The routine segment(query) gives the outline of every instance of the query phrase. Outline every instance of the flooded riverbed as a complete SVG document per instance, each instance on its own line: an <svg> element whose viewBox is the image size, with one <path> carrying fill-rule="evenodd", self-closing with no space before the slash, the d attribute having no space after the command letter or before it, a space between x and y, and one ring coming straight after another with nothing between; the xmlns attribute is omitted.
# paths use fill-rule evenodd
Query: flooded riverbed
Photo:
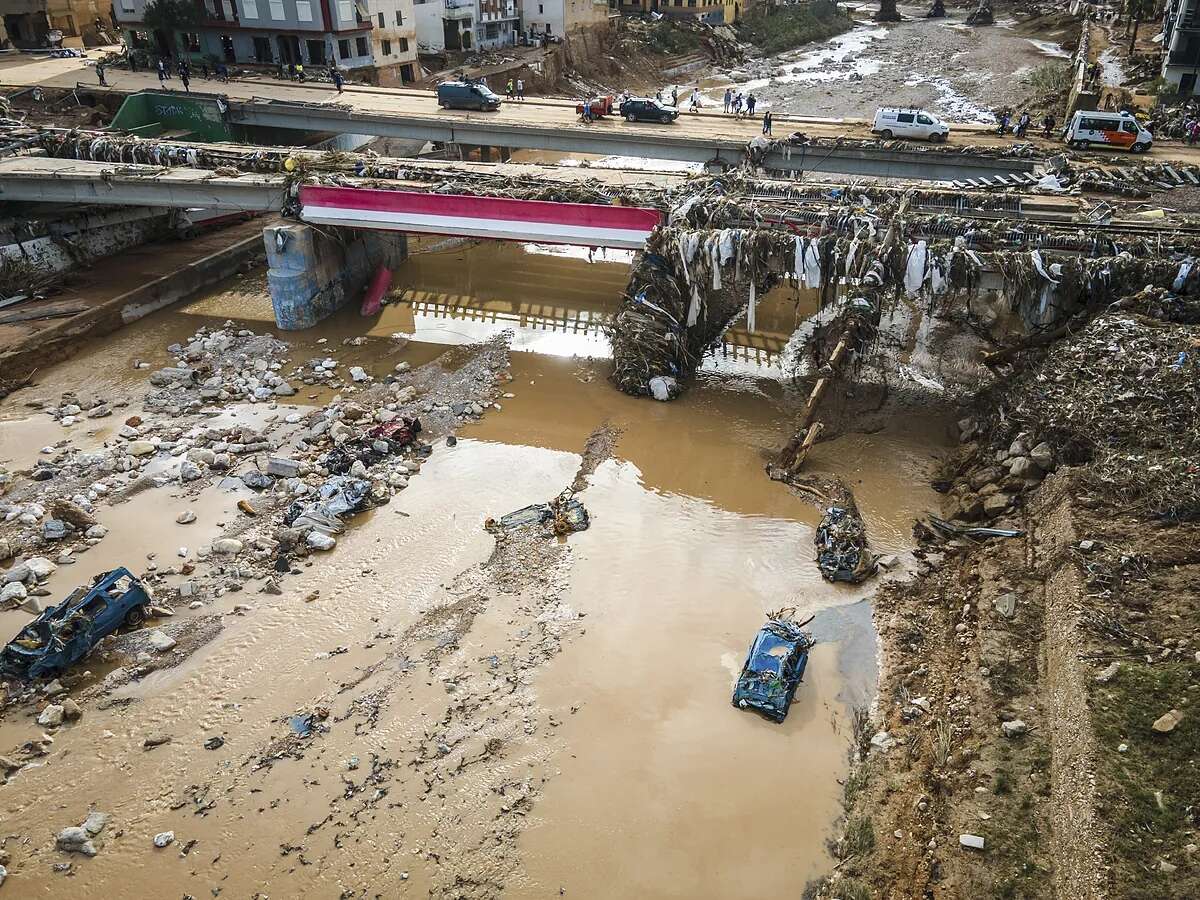
<svg viewBox="0 0 1200 900"><path fill-rule="evenodd" d="M613 389L600 327L624 287L629 263L516 245L483 244L415 255L397 274L396 302L371 321L348 309L309 332L287 335L295 363L326 354L382 375L401 361L419 367L446 348L513 330L510 394L448 447L443 443L393 503L358 519L334 552L316 558L277 595L259 593L257 581L181 617L222 614L222 631L179 666L159 671L86 708L82 721L58 731L51 753L0 789L12 886L20 896L89 897L113 889L128 897L222 894L439 896L556 896L727 897L794 892L833 865L827 851L848 753L848 705L868 699L875 673L866 599L874 582L855 588L825 584L814 565L812 536L821 511L764 475L763 467L786 439L795 410L774 366L800 307L781 292L759 310L760 333L735 330L682 399L666 405L628 397ZM68 437L81 447L111 439L112 428L87 420L67 429L21 407L28 397L101 390L139 410L146 374L132 360L165 363L165 346L226 317L257 332L271 329L263 281L251 276L191 305L138 322L91 351L39 375L39 384L8 399L0 423L0 462L29 466L43 445ZM615 450L579 496L593 516L591 529L568 537L561 610L583 617L545 662L532 665L530 600L489 589L470 573L493 552L483 519L553 497L571 480L587 437L606 422L620 431ZM935 503L925 473L945 434L938 417L906 416L869 435L848 433L816 448L809 467L839 474L855 492L875 551L905 555L913 516ZM210 540L235 513L239 492L215 486L185 498L177 485L149 490L98 512L111 537L52 576L56 595L115 561L141 572L151 552L164 564L181 544ZM748 644L767 612L787 605L815 613L818 644L788 720L779 727L730 706L729 696ZM94 860L55 851L54 834L83 820L90 808L112 814ZM28 714L13 711L0 727L0 754L41 733ZM289 718L316 707L329 710L324 730L295 750ZM279 403L279 415L328 399L316 388ZM263 417L266 405L231 405L224 416ZM446 625L448 612L471 600L467 624ZM150 838L174 830L177 844L156 851ZM197 511L197 523L173 524L183 503ZM170 744L143 750L150 732L170 734ZM2 624L13 631L23 614L5 613ZM217 751L202 746L213 734L225 739Z"/></svg>

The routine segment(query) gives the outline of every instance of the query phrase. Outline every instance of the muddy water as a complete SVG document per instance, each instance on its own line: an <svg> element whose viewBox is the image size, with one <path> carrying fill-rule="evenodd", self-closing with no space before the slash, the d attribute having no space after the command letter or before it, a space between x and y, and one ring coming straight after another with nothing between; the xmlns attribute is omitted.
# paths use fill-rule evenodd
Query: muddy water
<svg viewBox="0 0 1200 900"><path fill-rule="evenodd" d="M293 340L295 362L326 354L381 374L402 359L419 365L445 348L509 328L515 332L511 393L453 448L440 447L409 489L356 527L276 597L245 590L199 612L229 613L235 600L251 607L245 615L225 615L223 632L182 664L122 690L119 705L89 706L81 722L60 731L43 766L19 773L0 793L13 885L19 896L89 897L114 888L129 897L223 894L332 895L353 887L388 896L425 896L437 882L438 868L419 851L437 843L438 819L415 774L400 768L388 804L313 831L344 793L347 758L402 757L444 711L447 694L439 680L383 667L350 693L338 689L387 657L388 639L444 599L442 586L491 551L481 519L552 496L569 482L586 436L605 420L623 429L615 457L596 472L583 498L594 517L592 529L569 538L575 556L568 599L585 617L582 632L533 677L538 702L562 724L506 758L509 770L547 778L520 843L521 873L506 892L511 896L736 896L787 891L831 867L826 850L846 758L847 699L861 699L874 679L863 588L834 587L820 580L812 560L812 533L820 512L763 476L762 465L786 438L792 402L773 373L772 355L795 321L795 303L781 295L759 313L763 334L737 333L682 400L666 405L622 396L606 381L609 366L597 325L625 283L625 262L589 262L558 252L496 245L415 255L399 274L398 302L372 322L349 310ZM941 420L907 417L872 435L847 435L817 447L811 465L835 471L854 487L877 551L903 553L912 517L933 502L924 471L944 432ZM153 316L43 375L34 395L103 390L137 403L145 384L132 359L163 363L165 345L227 318L260 331L270 329L262 282L249 277L181 310ZM231 515L239 494L214 486L187 497L175 486L145 492L100 514L111 536L54 577L55 593L119 561L139 570L150 553L167 565L179 546L207 541ZM818 646L788 721L779 727L729 706L732 682L765 612L786 605L817 613ZM3 407L0 458L26 461L67 430L21 408L19 394ZM96 859L73 858L73 877L52 873L54 833L81 821L91 807L114 815ZM329 706L331 726L301 759L255 766L269 742L287 733L286 716L315 705ZM498 599L477 622L461 654L464 666L506 647L508 610ZM442 788L439 804L469 811L490 785L468 777ZM0 724L0 753L40 733L31 719L16 715ZM353 716L354 698L373 690L394 692L370 728ZM153 851L149 838L169 828L192 850ZM79 445L106 438L87 421L68 431ZM170 745L143 752L140 741L150 731L171 733ZM192 526L173 525L183 507L198 512ZM215 733L228 741L218 753L200 748ZM226 415L262 415L261 408L232 407Z"/></svg>

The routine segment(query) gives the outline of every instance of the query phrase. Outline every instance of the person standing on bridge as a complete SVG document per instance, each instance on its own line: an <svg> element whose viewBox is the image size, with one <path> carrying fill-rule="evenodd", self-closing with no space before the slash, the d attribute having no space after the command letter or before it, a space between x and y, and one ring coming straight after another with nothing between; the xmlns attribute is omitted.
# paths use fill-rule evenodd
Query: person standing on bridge
<svg viewBox="0 0 1200 900"><path fill-rule="evenodd" d="M338 93L341 94L343 91L344 79L339 69L336 66L331 69L332 78Z"/></svg>
<svg viewBox="0 0 1200 900"><path fill-rule="evenodd" d="M525 86L523 78L518 78L516 82L517 99L521 101L525 100Z"/></svg>
<svg viewBox="0 0 1200 900"><path fill-rule="evenodd" d="M773 119L771 110L767 110L764 114L763 119L762 134L765 136L772 136L772 129Z"/></svg>
<svg viewBox="0 0 1200 900"><path fill-rule="evenodd" d="M97 62L96 67L96 71L100 87L101 86L107 87L108 85L106 81L104 65L102 62Z"/></svg>
<svg viewBox="0 0 1200 900"><path fill-rule="evenodd" d="M297 80L302 83L305 82L305 78L304 67L302 62L297 62L295 68L297 76Z"/></svg>
<svg viewBox="0 0 1200 900"><path fill-rule="evenodd" d="M732 103L732 107L734 116L739 119L741 118L741 114L743 102L743 96L740 91L733 96Z"/></svg>
<svg viewBox="0 0 1200 900"><path fill-rule="evenodd" d="M510 100L514 99L514 83L512 78L507 79L505 88L506 94L506 98Z"/></svg>
<svg viewBox="0 0 1200 900"><path fill-rule="evenodd" d="M757 100L754 94L750 93L748 96L746 101L747 105L747 115L752 118L755 114L755 108Z"/></svg>
<svg viewBox="0 0 1200 900"><path fill-rule="evenodd" d="M158 77L160 82L160 86L164 85L167 78L166 68L163 59L159 57L156 65Z"/></svg>
<svg viewBox="0 0 1200 900"><path fill-rule="evenodd" d="M190 75L189 70L181 65L179 73L181 82L186 93L190 93Z"/></svg>
<svg viewBox="0 0 1200 900"><path fill-rule="evenodd" d="M204 80L208 80L210 76L210 72L207 60L202 60L200 67L201 75Z"/></svg>
<svg viewBox="0 0 1200 900"><path fill-rule="evenodd" d="M731 111L733 100L733 93L732 88L727 87L724 93L723 101L724 113L728 115Z"/></svg>

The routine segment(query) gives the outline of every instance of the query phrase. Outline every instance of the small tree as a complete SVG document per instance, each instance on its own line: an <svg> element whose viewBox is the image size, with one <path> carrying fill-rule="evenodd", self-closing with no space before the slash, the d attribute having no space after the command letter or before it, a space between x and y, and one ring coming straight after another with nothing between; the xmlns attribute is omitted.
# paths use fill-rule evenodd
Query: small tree
<svg viewBox="0 0 1200 900"><path fill-rule="evenodd" d="M147 28L154 31L160 31L167 36L174 46L176 40L176 35L181 32L197 32L204 21L200 5L193 0L151 0L144 9L143 21Z"/></svg>

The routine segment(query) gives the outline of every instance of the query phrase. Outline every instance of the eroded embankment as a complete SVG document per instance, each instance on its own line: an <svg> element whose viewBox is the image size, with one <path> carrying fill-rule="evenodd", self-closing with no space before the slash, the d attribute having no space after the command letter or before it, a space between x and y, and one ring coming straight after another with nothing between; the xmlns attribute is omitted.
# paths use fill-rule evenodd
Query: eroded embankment
<svg viewBox="0 0 1200 900"><path fill-rule="evenodd" d="M981 399L979 417L961 421L963 446L945 463L943 513L957 520L950 528L929 520L916 525L925 566L911 583L883 587L874 610L883 655L875 721L862 723L856 750L862 760L846 784L847 807L837 872L821 893L842 898L1008 896L1073 898L1194 896L1200 885L1194 804L1200 724L1188 707L1199 686L1196 498L1196 406L1186 401L1200 375L1191 352L1197 330L1190 302L1145 291L1089 322L1079 333L1019 360L1000 386ZM1017 533L1002 537L964 531L982 522Z"/></svg>

